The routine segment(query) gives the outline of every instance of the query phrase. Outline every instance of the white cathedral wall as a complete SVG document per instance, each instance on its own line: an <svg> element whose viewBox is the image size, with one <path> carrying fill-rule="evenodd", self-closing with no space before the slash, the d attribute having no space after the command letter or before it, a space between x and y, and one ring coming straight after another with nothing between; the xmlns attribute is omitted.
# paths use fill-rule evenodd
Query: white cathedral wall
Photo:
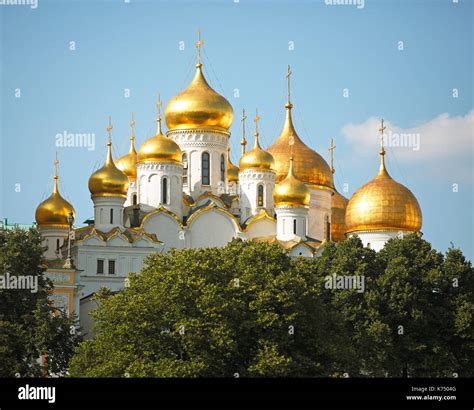
<svg viewBox="0 0 474 410"><path fill-rule="evenodd" d="M244 238L249 239L268 236L272 236L276 235L276 221L273 221L266 218L263 218L256 221L249 226L245 233Z"/></svg>
<svg viewBox="0 0 474 410"><path fill-rule="evenodd" d="M239 173L240 200L241 214L241 220L244 222L250 217L257 214L262 209L266 209L269 214L273 216L274 210L273 191L275 184L275 172L271 171L251 169L247 169ZM261 185L264 187L263 206L258 206L258 186Z"/></svg>
<svg viewBox="0 0 474 410"><path fill-rule="evenodd" d="M392 238L400 237L411 232L395 231L375 231L373 232L367 231L365 232L360 232L348 234L350 236L359 236L364 246L373 249L378 252L382 249L387 241Z"/></svg>
<svg viewBox="0 0 474 410"><path fill-rule="evenodd" d="M314 239L323 240L326 238L326 217L331 218L331 210L332 192L328 190L308 186L310 193L310 200L308 218L308 229L307 236Z"/></svg>
<svg viewBox="0 0 474 410"><path fill-rule="evenodd" d="M147 162L137 164L139 202L154 208L158 208L162 206L181 217L182 215L182 165L174 163ZM163 204L162 191L164 177L168 179L167 188L167 202Z"/></svg>
<svg viewBox="0 0 474 410"><path fill-rule="evenodd" d="M129 178L129 186L127 194L127 198L124 204L124 208L125 207L133 205L133 196L136 195L137 197L137 201L136 201L138 204L137 185L138 187L137 180L130 180Z"/></svg>
<svg viewBox="0 0 474 410"><path fill-rule="evenodd" d="M287 241L292 240L297 236L301 237L302 239L306 239L307 231L308 228L307 223L308 209L303 207L283 206L277 206L275 209L277 216L277 240ZM294 223L296 219L296 232L295 234Z"/></svg>
<svg viewBox="0 0 474 410"><path fill-rule="evenodd" d="M40 232L43 238L42 244L46 249L43 255L48 260L52 260L60 258L66 255L61 255L61 248L67 240L68 232L68 228L46 227L41 227Z"/></svg>
<svg viewBox="0 0 474 410"><path fill-rule="evenodd" d="M226 168L227 149L228 145L229 133L209 130L171 130L166 134L179 145L183 153L186 153L187 157L188 170L187 177L188 183L183 185L184 192L196 199L205 192L211 192L217 196L225 192L225 181L227 169L225 170L224 181L221 180L220 159L223 154L224 158L224 165ZM202 155L205 151L210 154L210 185L202 185Z"/></svg>
<svg viewBox="0 0 474 410"><path fill-rule="evenodd" d="M199 248L220 247L224 246L234 238L238 236L238 228L234 220L229 216L215 209L211 209L196 216L188 227L187 236L188 234L188 246L191 248Z"/></svg>
<svg viewBox="0 0 474 410"><path fill-rule="evenodd" d="M309 258L314 257L313 252L308 247L308 246L302 244L298 244L298 245L294 247L290 250L289 255L291 257L307 257Z"/></svg>
<svg viewBox="0 0 474 410"><path fill-rule="evenodd" d="M123 228L123 210L125 198L119 197L93 197L94 207L94 224L95 228L106 233L116 227ZM111 220L111 209L113 213Z"/></svg>
<svg viewBox="0 0 474 410"><path fill-rule="evenodd" d="M143 224L143 227L146 232L156 234L157 238L164 243L164 250L167 251L173 248L182 249L185 245L185 233L183 229L173 217L163 212L160 212L147 218Z"/></svg>

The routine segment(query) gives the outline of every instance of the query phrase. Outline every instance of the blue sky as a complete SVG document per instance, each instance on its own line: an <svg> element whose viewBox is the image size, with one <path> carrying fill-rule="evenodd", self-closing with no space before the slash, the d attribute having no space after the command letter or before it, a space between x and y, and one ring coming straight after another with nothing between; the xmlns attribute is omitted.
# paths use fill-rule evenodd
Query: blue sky
<svg viewBox="0 0 474 410"><path fill-rule="evenodd" d="M124 154L128 148L130 112L135 112L137 145L153 134L156 127L156 96L159 91L165 103L188 84L194 71L197 30L201 29L204 42L203 60L206 77L213 87L228 98L235 111L231 140L233 162L238 163L241 131L240 112L244 106L250 119L258 106L263 145L270 145L279 133L283 124L286 93L286 66L291 63L293 74L292 92L296 127L302 139L326 158L329 137L334 137L336 144L336 185L340 192L347 183L347 197L376 174L378 163L378 119L384 116L389 132L419 135L419 148L387 146L387 164L392 177L410 188L419 200L423 213L423 236L443 252L452 242L473 260L473 89L472 44L473 2L466 0L365 0L363 9L353 5L329 5L324 1L156 1L146 0L68 1L38 0L38 6L0 5L0 50L1 68L0 137L1 185L0 216L13 222L26 223L33 221L35 208L51 191L57 133L87 133L95 135L95 150L84 147L60 147L60 190L73 203L80 223L94 213L87 185L89 175L104 161L107 118L112 115L115 156ZM248 120L247 131L252 134L253 122Z"/></svg>

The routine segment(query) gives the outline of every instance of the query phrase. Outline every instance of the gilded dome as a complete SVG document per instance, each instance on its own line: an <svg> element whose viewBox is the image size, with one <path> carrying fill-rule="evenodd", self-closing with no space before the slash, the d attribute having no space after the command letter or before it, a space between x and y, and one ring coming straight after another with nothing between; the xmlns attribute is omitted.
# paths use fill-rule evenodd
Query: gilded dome
<svg viewBox="0 0 474 410"><path fill-rule="evenodd" d="M107 158L104 166L97 170L90 176L88 184L92 197L126 197L128 192L129 182L127 175L117 168L112 158L112 146L109 135L107 146Z"/></svg>
<svg viewBox="0 0 474 410"><path fill-rule="evenodd" d="M228 148L227 163L227 175L228 183L237 183L239 179L239 168L232 163L230 156L230 148Z"/></svg>
<svg viewBox="0 0 474 410"><path fill-rule="evenodd" d="M345 220L345 216L348 199L335 190L332 197L331 214L331 239L335 242L339 242L345 240L346 225Z"/></svg>
<svg viewBox="0 0 474 410"><path fill-rule="evenodd" d="M291 114L292 104L287 102L286 107L286 119L282 130L279 136L272 146L267 149L274 156L277 174L276 181L281 181L288 173L290 152L289 148L291 137L293 137L293 147L294 171L300 180L310 185L321 186L334 189L332 174L328 165L324 159L317 153L306 145L299 137L294 127Z"/></svg>
<svg viewBox="0 0 474 410"><path fill-rule="evenodd" d="M65 228L69 227L68 216L71 211L75 220L76 215L73 206L60 195L58 188L58 176L55 174L54 181L54 188L52 194L44 201L40 203L35 212L35 219L39 227L54 227Z"/></svg>
<svg viewBox="0 0 474 410"><path fill-rule="evenodd" d="M275 206L280 206L284 205L289 206L308 207L310 200L310 193L308 188L303 182L296 178L293 172L293 158L290 157L289 169L286 178L276 185L273 191L274 202Z"/></svg>
<svg viewBox="0 0 474 410"><path fill-rule="evenodd" d="M179 129L214 129L222 131L226 131L230 128L233 118L233 110L231 105L226 99L211 88L207 82L202 72L202 65L197 63L195 76L187 88L171 99L165 110L165 117L167 126L170 130Z"/></svg>
<svg viewBox="0 0 474 410"><path fill-rule="evenodd" d="M346 219L347 233L360 231L373 230L392 230L411 231L416 232L420 231L422 224L422 215L420 207L415 197L409 189L392 179L385 168L384 157L385 152L382 149L381 156L381 162L380 169L375 178L357 190L349 200L346 211Z"/></svg>
<svg viewBox="0 0 474 410"><path fill-rule="evenodd" d="M135 149L134 143L135 139L133 132L132 133L130 146L129 153L119 158L116 163L117 168L126 174L128 178L132 181L136 180L137 176L137 153Z"/></svg>
<svg viewBox="0 0 474 410"><path fill-rule="evenodd" d="M181 164L182 160L182 153L178 145L170 138L162 134L161 129L160 129L155 136L151 137L140 146L138 153L138 162L140 163L149 161L152 162L173 162Z"/></svg>
<svg viewBox="0 0 474 410"><path fill-rule="evenodd" d="M255 119L254 119L256 126L254 147L249 151L243 154L239 162L239 167L241 171L248 169L275 170L275 162L273 156L269 152L262 149L259 143L259 139L258 122L260 118L257 110Z"/></svg>

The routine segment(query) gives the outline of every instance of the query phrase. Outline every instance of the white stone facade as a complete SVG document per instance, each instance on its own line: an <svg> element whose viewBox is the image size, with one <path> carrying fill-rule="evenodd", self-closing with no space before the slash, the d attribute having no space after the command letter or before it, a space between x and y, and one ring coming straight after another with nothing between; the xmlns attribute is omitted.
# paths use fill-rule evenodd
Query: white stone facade
<svg viewBox="0 0 474 410"><path fill-rule="evenodd" d="M209 191L217 195L222 194L226 192L226 182L227 150L229 143L229 133L211 130L171 130L166 135L178 144L183 154L183 191L194 198L198 197L204 193ZM203 155L209 155L209 171L206 176L206 161Z"/></svg>
<svg viewBox="0 0 474 410"><path fill-rule="evenodd" d="M308 227L308 208L303 207L281 206L277 206L275 209L277 217L277 239L283 241L288 241L293 240L298 237L304 240L306 239Z"/></svg>
<svg viewBox="0 0 474 410"><path fill-rule="evenodd" d="M275 179L276 175L275 171L271 170L247 169L239 173L240 200L241 220L245 221L252 216L256 215L262 208L272 215L274 211L273 191L275 184Z"/></svg>

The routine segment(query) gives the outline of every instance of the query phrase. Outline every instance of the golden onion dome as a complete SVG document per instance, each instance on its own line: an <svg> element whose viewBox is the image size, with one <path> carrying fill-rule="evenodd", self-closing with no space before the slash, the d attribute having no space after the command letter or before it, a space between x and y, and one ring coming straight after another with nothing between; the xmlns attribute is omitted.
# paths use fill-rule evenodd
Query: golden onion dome
<svg viewBox="0 0 474 410"><path fill-rule="evenodd" d="M310 200L310 193L307 187L303 182L296 178L293 172L294 165L293 164L293 158L290 157L289 169L286 178L276 185L273 191L274 202L275 206L287 206L308 207Z"/></svg>
<svg viewBox="0 0 474 410"><path fill-rule="evenodd" d="M307 184L334 189L332 174L328 165L324 159L317 153L306 145L299 137L294 127L292 119L292 103L286 103L286 119L282 130L279 136L272 146L267 149L274 156L277 174L276 179L277 182L281 181L288 174L290 151L288 148L293 141L294 172L301 180Z"/></svg>
<svg viewBox="0 0 474 410"><path fill-rule="evenodd" d="M112 128L110 124L107 131L109 132L107 146L107 158L104 166L97 170L90 176L88 184L92 197L126 197L128 192L129 182L127 175L117 168L112 158L112 144L110 140L110 131Z"/></svg>
<svg viewBox="0 0 474 410"><path fill-rule="evenodd" d="M331 238L334 242L338 242L342 241L346 238L345 235L346 230L345 216L348 199L335 190L332 197L331 214Z"/></svg>
<svg viewBox="0 0 474 410"><path fill-rule="evenodd" d="M68 228L69 226L68 216L72 212L74 221L76 215L73 206L60 195L58 188L58 177L56 172L54 179L54 188L52 194L44 201L40 203L35 212L35 219L39 227L49 227Z"/></svg>
<svg viewBox="0 0 474 410"><path fill-rule="evenodd" d="M370 230L381 231L390 230L419 232L422 225L422 215L420 207L414 195L408 188L392 179L385 168L384 156L385 152L382 148L381 155L381 163L379 171L375 178L357 190L353 195L349 201L346 210L346 217L347 233Z"/></svg>
<svg viewBox="0 0 474 410"><path fill-rule="evenodd" d="M239 167L241 171L249 169L268 170L275 170L275 162L273 156L269 152L262 149L259 143L258 121L260 118L257 111L255 119L256 126L255 139L255 143L253 148L242 156L239 162Z"/></svg>
<svg viewBox="0 0 474 410"><path fill-rule="evenodd" d="M226 99L211 88L204 77L202 70L202 64L198 63L196 67L196 72L194 77L188 87L170 100L165 110L165 118L167 126L170 130L181 129L214 129L220 131L226 131L230 128L233 118L233 110L231 105Z"/></svg>
<svg viewBox="0 0 474 410"><path fill-rule="evenodd" d="M228 183L237 183L239 179L239 168L232 163L230 156L230 148L228 148L227 163L227 175Z"/></svg>
<svg viewBox="0 0 474 410"><path fill-rule="evenodd" d="M135 149L134 143L135 139L134 132L133 128L135 123L134 122L133 115L131 124L132 128L132 134L130 140L131 141L130 146L129 153L119 158L116 163L117 168L126 174L130 181L136 180L137 176L137 153Z"/></svg>
<svg viewBox="0 0 474 410"><path fill-rule="evenodd" d="M146 141L140 146L138 153L138 163L149 162L165 162L182 163L182 153L180 148L176 142L162 133L161 126L161 121L162 121L159 109L161 102L159 101L157 105L158 107L158 125L157 134Z"/></svg>

